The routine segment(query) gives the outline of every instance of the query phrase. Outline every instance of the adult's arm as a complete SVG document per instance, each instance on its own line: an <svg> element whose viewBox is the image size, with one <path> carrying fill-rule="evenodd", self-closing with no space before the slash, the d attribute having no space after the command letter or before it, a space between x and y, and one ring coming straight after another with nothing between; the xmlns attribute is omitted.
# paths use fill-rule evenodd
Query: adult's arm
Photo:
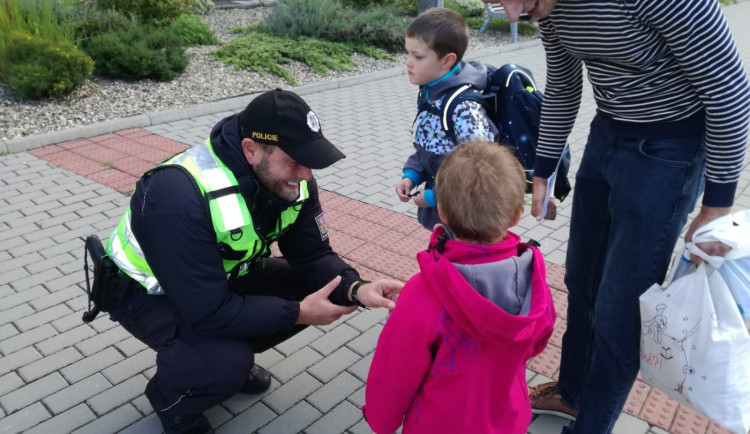
<svg viewBox="0 0 750 434"><path fill-rule="evenodd" d="M304 277L310 289L320 289L338 275L342 276L341 282L331 294L329 298L333 303L344 306L352 305L348 298L348 290L350 285L359 279L359 274L354 268L350 266L331 248L326 227L325 216L321 207L316 181L313 179L309 184L310 197L303 203L297 220L286 233L281 236L278 242L279 249L284 257L290 264L294 270Z"/></svg>
<svg viewBox="0 0 750 434"><path fill-rule="evenodd" d="M230 292L220 253L217 248L216 237L204 201L189 175L177 168L163 168L139 183L131 201L132 229L154 274L181 318L183 325L202 335L246 338L269 335L292 330L299 314L299 303L274 297L260 296L243 296Z"/></svg>

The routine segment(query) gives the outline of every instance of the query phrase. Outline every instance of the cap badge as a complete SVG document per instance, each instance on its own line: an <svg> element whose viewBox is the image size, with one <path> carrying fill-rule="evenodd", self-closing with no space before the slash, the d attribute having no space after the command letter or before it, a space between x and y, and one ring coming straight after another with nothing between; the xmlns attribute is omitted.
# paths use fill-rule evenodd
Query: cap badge
<svg viewBox="0 0 750 434"><path fill-rule="evenodd" d="M313 111L309 111L307 115L307 124L308 126L311 130L312 131L316 133L320 131L320 125L319 121L317 117Z"/></svg>

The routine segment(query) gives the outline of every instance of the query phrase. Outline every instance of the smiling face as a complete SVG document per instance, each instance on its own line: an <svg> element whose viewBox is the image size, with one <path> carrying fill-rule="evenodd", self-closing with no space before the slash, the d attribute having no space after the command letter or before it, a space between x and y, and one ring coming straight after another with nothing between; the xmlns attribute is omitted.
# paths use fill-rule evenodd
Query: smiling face
<svg viewBox="0 0 750 434"><path fill-rule="evenodd" d="M278 147L270 145L262 145L247 138L242 141L244 153L256 176L263 185L270 191L286 201L296 201L299 197L299 184L301 180L312 181L312 170L298 163Z"/></svg>
<svg viewBox="0 0 750 434"><path fill-rule="evenodd" d="M407 52L407 57L405 62L408 72L408 76L410 83L417 85L423 85L431 82L443 76L452 68L456 58L456 54L450 53L439 59L437 53L433 50L420 38L405 37L405 48Z"/></svg>
<svg viewBox="0 0 750 434"><path fill-rule="evenodd" d="M539 18L545 18L549 15L557 2L557 0L483 0L487 3L501 3L508 17L509 21L514 22L518 21L521 14L527 14Z"/></svg>

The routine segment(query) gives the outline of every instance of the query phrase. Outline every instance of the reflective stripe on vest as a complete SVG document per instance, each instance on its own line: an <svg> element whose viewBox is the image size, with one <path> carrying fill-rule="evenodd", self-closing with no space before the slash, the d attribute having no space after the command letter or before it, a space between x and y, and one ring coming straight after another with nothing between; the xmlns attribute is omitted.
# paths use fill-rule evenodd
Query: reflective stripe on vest
<svg viewBox="0 0 750 434"><path fill-rule="evenodd" d="M302 204L309 196L307 181L300 181L300 196L295 205L286 209L281 213L280 220L273 232L265 237L266 242L256 234L250 213L243 197L239 192L238 183L232 172L215 155L209 140L205 140L207 144L189 149L175 156L161 164L147 174L164 167L179 166L187 170L196 182L203 197L207 200L214 229L220 249L233 251L232 259L223 258L223 266L229 280L246 274L249 267L258 258L270 256L272 243L283 230L296 221ZM108 254L121 270L145 287L148 293L158 295L164 292L147 263L140 247L131 230L130 219L130 209L128 209L117 228L110 238L107 247Z"/></svg>

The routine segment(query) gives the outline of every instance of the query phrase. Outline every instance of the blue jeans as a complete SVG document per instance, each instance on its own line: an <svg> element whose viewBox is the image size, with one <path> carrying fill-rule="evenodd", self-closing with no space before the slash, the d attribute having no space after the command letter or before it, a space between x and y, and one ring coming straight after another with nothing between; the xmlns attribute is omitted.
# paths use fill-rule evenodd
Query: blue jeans
<svg viewBox="0 0 750 434"><path fill-rule="evenodd" d="M633 385L639 369L639 345L640 321L638 297L654 283L661 283L665 276L675 244L702 189L705 164L705 146L703 138L645 140L617 137L607 132L595 117L576 179L567 256L565 281L568 291L567 329L563 337L560 375L558 388L565 402L580 411L574 426L563 428L565 432L592 434L611 432Z"/></svg>

